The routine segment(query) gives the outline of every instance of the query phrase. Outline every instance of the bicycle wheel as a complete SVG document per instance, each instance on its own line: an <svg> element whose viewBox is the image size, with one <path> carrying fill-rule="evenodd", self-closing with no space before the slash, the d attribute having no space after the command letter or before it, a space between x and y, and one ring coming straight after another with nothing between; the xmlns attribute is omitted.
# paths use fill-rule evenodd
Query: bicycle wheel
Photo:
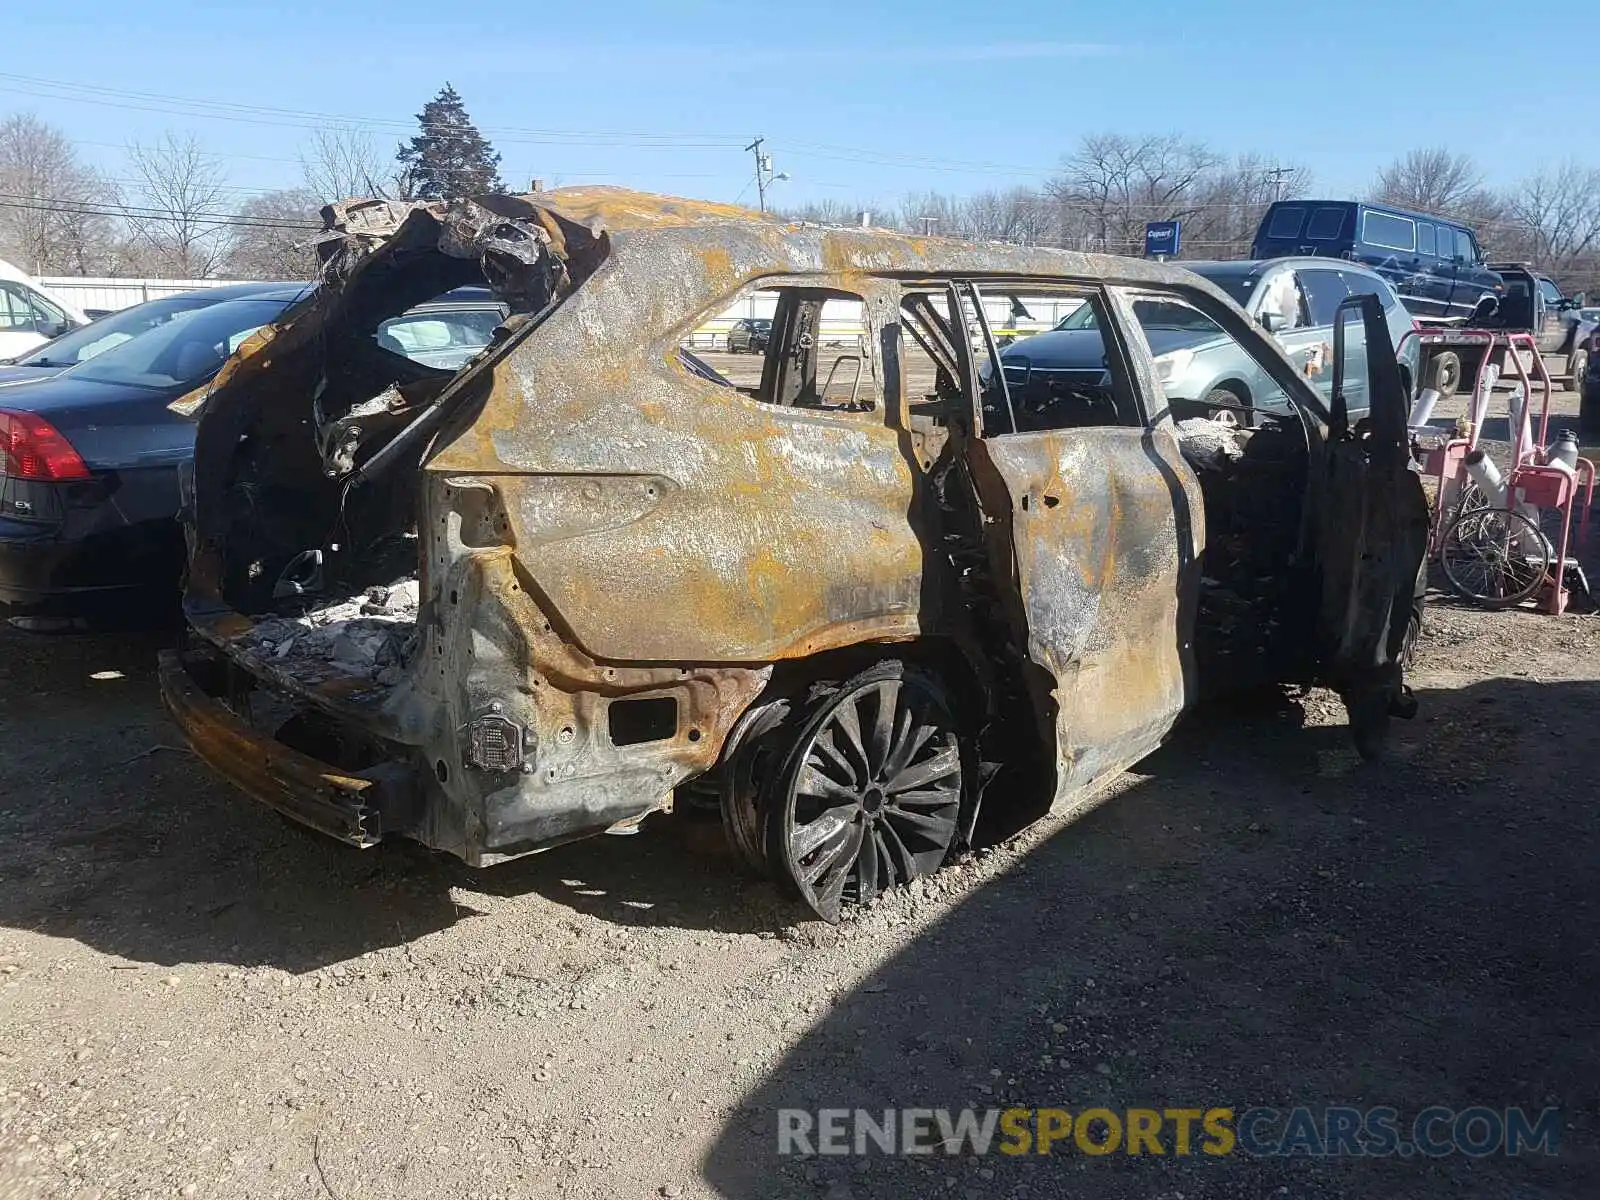
<svg viewBox="0 0 1600 1200"><path fill-rule="evenodd" d="M1454 520L1470 511L1485 509L1490 507L1490 501L1472 478L1469 476L1463 480L1450 509L1450 519Z"/></svg>
<svg viewBox="0 0 1600 1200"><path fill-rule="evenodd" d="M1536 524L1521 513L1497 508L1487 508L1462 511L1453 521L1444 535L1440 562L1451 589L1464 598L1488 608L1510 608L1532 597L1546 580L1550 565L1550 547Z"/></svg>

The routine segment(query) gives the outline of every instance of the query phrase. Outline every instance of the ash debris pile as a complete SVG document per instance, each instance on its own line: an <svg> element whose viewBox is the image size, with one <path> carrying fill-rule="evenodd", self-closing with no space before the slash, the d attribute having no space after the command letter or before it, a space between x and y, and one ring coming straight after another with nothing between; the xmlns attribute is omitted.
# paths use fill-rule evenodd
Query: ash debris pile
<svg viewBox="0 0 1600 1200"><path fill-rule="evenodd" d="M359 596L293 617L270 617L259 622L239 642L251 655L295 675L337 673L386 685L397 683L417 641L416 619L420 601L419 583L413 579L386 586L373 586Z"/></svg>

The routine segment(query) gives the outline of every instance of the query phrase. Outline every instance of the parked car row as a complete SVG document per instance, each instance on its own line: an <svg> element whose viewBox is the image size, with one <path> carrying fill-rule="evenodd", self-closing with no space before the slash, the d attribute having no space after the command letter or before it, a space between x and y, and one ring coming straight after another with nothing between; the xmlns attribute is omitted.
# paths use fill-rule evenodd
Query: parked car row
<svg viewBox="0 0 1600 1200"><path fill-rule="evenodd" d="M1282 350L1327 400L1332 394L1334 328L1341 306L1352 296L1375 295L1381 304L1388 342L1400 352L1401 383L1409 396L1416 380L1419 354L1412 319L1385 280L1374 270L1351 262L1312 258L1288 258L1265 261L1187 262L1181 265L1216 285L1279 344ZM1287 414L1292 403L1272 377L1211 318L1196 309L1153 299L1135 298L1132 310L1149 342L1166 396L1178 416L1226 414L1249 425L1264 413ZM1059 322L1053 331L1019 338L1000 353L1010 380L1027 390L1048 390L1085 373L1103 371L1099 316L1092 306L1085 306ZM1352 321L1347 329L1347 404L1355 415L1366 413L1364 328Z"/></svg>
<svg viewBox="0 0 1600 1200"><path fill-rule="evenodd" d="M1479 325L1531 334L1550 377L1581 393L1580 422L1586 433L1600 434L1600 309L1586 308L1584 295L1565 296L1556 281L1523 262L1489 262L1473 231L1461 222L1373 202L1294 200L1274 203L1261 220L1253 245L1253 255L1261 258L1295 255L1343 260L1339 268L1357 263L1377 273L1409 313L1422 321ZM1412 378L1448 398L1476 372L1479 363L1457 348L1427 353L1425 362L1413 362Z"/></svg>
<svg viewBox="0 0 1600 1200"><path fill-rule="evenodd" d="M282 284L243 283L235 285L199 290L153 300L110 313L91 322L76 326L49 341L0 361L0 386L49 378L187 313L224 301L251 298L284 290Z"/></svg>

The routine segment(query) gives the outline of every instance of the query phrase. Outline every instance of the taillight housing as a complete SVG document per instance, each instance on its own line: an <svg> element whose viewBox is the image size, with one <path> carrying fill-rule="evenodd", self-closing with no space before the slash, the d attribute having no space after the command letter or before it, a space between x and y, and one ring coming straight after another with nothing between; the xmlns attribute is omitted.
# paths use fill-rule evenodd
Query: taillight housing
<svg viewBox="0 0 1600 1200"><path fill-rule="evenodd" d="M43 417L31 412L0 409L0 466L6 476L17 479L49 482L87 479L91 476L88 468L71 443Z"/></svg>

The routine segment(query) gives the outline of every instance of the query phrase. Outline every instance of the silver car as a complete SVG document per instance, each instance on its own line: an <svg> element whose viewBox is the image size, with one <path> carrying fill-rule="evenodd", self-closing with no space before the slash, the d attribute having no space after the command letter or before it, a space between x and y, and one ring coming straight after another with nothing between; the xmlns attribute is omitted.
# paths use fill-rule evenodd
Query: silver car
<svg viewBox="0 0 1600 1200"><path fill-rule="evenodd" d="M1283 258L1274 260L1182 263L1224 291L1280 343L1286 353L1327 399L1331 394L1333 374L1333 321L1339 304L1350 296L1371 293L1379 296L1395 348L1413 328L1413 321L1388 284L1375 272L1357 264L1324 258ZM1152 298L1133 300L1133 309L1150 345L1167 400L1177 415L1233 411L1246 422L1251 411L1288 412L1285 396L1214 322L1193 307ZM1048 332L1020 340L1001 353L1009 378L1021 370L1033 378L1102 369L1102 341L1095 327L1095 307L1085 304ZM1349 327L1347 345L1347 397L1352 414L1366 412L1366 356L1359 324ZM1408 396L1414 390L1419 346L1414 337L1404 345L1399 362Z"/></svg>

